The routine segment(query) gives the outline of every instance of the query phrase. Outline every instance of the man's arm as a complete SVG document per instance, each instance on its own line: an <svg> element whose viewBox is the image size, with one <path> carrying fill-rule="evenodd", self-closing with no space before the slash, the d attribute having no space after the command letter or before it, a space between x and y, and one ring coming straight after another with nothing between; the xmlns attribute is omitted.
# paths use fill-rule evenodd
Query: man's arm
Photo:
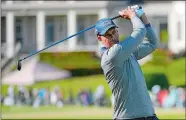
<svg viewBox="0 0 186 120"><path fill-rule="evenodd" d="M144 23L147 31L146 35L147 41L146 43L141 43L133 53L135 56L137 60L141 59L153 52L158 46L158 42L159 42L157 35L156 36L155 32L151 26L148 20L147 19L146 15L144 13L141 17L142 22Z"/></svg>
<svg viewBox="0 0 186 120"><path fill-rule="evenodd" d="M119 43L119 44L121 48L120 57L121 55L123 59L126 60L128 59L131 54L132 53L136 50L138 45L142 42L146 33L146 30L144 25L140 19L136 16L131 20L131 21L133 25L133 31L129 37L125 40Z"/></svg>
<svg viewBox="0 0 186 120"><path fill-rule="evenodd" d="M110 60L114 58L125 60L127 60L131 54L132 53L136 50L137 47L142 41L143 40L146 33L146 31L145 27L143 23L140 19L140 18L137 17L135 12L134 9L129 8L127 9L126 9L120 12L119 13L121 17L126 18L130 20L131 20L133 27L133 31L131 35L125 40L119 43L114 45L109 49L108 54Z"/></svg>

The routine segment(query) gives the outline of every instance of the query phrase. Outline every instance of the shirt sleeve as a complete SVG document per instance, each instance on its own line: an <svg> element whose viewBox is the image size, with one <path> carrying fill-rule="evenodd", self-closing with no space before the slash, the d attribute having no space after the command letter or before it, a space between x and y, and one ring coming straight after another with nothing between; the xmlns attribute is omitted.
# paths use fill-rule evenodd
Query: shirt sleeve
<svg viewBox="0 0 186 120"><path fill-rule="evenodd" d="M151 26L147 26L149 27L146 27L147 32L146 37L146 39L147 37L146 42L141 43L134 52L135 53L133 53L137 60L141 59L153 52L158 46L159 42L158 38L155 33L155 32Z"/></svg>
<svg viewBox="0 0 186 120"><path fill-rule="evenodd" d="M136 50L137 46L142 42L144 38L146 33L146 29L144 25L141 20L137 17L135 17L131 20L133 27L133 31L129 37L123 41L119 43L120 47L120 52L119 59L126 60L128 59L131 54L132 53Z"/></svg>

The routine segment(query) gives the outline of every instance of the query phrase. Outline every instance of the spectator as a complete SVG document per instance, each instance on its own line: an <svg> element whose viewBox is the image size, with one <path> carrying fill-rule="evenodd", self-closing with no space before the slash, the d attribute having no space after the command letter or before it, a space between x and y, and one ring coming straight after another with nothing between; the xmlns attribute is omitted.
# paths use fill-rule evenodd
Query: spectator
<svg viewBox="0 0 186 120"><path fill-rule="evenodd" d="M183 88L177 88L176 91L177 94L176 99L176 107L179 108L184 108L185 95L184 91L185 92Z"/></svg>
<svg viewBox="0 0 186 120"><path fill-rule="evenodd" d="M74 104L73 93L72 88L71 90L70 88L69 92L68 96L69 94L68 99L68 103L70 104Z"/></svg>
<svg viewBox="0 0 186 120"><path fill-rule="evenodd" d="M163 107L166 108L174 107L176 102L176 91L175 86L170 86L169 89L169 93L167 97L165 99L163 103Z"/></svg>
<svg viewBox="0 0 186 120"><path fill-rule="evenodd" d="M83 92L81 96L82 102L83 100L83 105L88 106L89 105L88 102L88 92L85 90L83 90Z"/></svg>
<svg viewBox="0 0 186 120"><path fill-rule="evenodd" d="M14 86L12 85L11 84L8 88L8 95L10 98L11 96L13 100L14 94Z"/></svg>
<svg viewBox="0 0 186 120"><path fill-rule="evenodd" d="M34 108L38 108L40 105L39 93L37 88L34 88L32 92L33 94L33 106Z"/></svg>
<svg viewBox="0 0 186 120"><path fill-rule="evenodd" d="M52 105L56 105L57 100L57 96L55 90L55 88L50 94L50 102Z"/></svg>
<svg viewBox="0 0 186 120"><path fill-rule="evenodd" d="M168 95L168 90L164 89L162 91L161 89L157 96L158 101L160 105L160 107L163 107L163 102L164 104L165 99Z"/></svg>
<svg viewBox="0 0 186 120"><path fill-rule="evenodd" d="M33 98L33 102L34 102L38 95L38 90L39 89L35 88L32 90Z"/></svg>
<svg viewBox="0 0 186 120"><path fill-rule="evenodd" d="M33 103L33 97L32 88L29 88L28 95L29 96L28 99L29 97L28 101L28 105L32 105Z"/></svg>
<svg viewBox="0 0 186 120"><path fill-rule="evenodd" d="M152 91L152 95L151 98L154 106L159 107L160 106L158 100L157 95L158 97L158 94L161 89L162 88L158 85L154 85L151 90Z"/></svg>
<svg viewBox="0 0 186 120"><path fill-rule="evenodd" d="M63 88L62 88L60 93L61 95L61 100L64 102L65 101L64 98L65 95L64 94L65 92Z"/></svg>
<svg viewBox="0 0 186 120"><path fill-rule="evenodd" d="M95 98L94 96L95 100L94 102L96 106L103 106L104 104L105 99L104 86L103 85L99 85L97 88L96 92L95 93Z"/></svg>
<svg viewBox="0 0 186 120"><path fill-rule="evenodd" d="M88 104L91 105L93 104L93 98L91 89L90 88L86 91L88 91Z"/></svg>
<svg viewBox="0 0 186 120"><path fill-rule="evenodd" d="M44 99L45 101L44 97L45 93L45 89L43 87L41 90L40 88L39 94L39 98L41 103L39 104L44 105Z"/></svg>
<svg viewBox="0 0 186 120"><path fill-rule="evenodd" d="M83 89L81 87L80 89L77 96L77 104L83 105L82 97L81 97L83 93Z"/></svg>
<svg viewBox="0 0 186 120"><path fill-rule="evenodd" d="M4 105L6 106L10 106L14 105L14 100L11 98L13 97L11 97L8 95L7 95L4 100Z"/></svg>
<svg viewBox="0 0 186 120"><path fill-rule="evenodd" d="M6 101L8 99L9 102L13 102L11 104L13 105L15 102L14 87L13 84L12 86L11 84L8 88L8 96L6 97Z"/></svg>
<svg viewBox="0 0 186 120"><path fill-rule="evenodd" d="M2 104L2 97L0 93L0 100Z"/></svg>
<svg viewBox="0 0 186 120"><path fill-rule="evenodd" d="M25 104L25 90L23 86L21 85L19 86L18 87L18 97L20 102L20 106L21 105Z"/></svg>
<svg viewBox="0 0 186 120"><path fill-rule="evenodd" d="M49 105L50 103L50 90L48 86L45 90L44 99L44 105Z"/></svg>

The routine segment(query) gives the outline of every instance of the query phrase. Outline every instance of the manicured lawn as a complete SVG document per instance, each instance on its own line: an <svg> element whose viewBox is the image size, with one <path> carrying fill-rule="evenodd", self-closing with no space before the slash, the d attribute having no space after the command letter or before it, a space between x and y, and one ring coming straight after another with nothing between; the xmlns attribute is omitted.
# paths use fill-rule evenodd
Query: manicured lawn
<svg viewBox="0 0 186 120"><path fill-rule="evenodd" d="M186 59L184 58L182 58L180 59L172 61L169 65L162 66L164 65L159 66L155 65L151 65L151 64L149 65L148 63L142 66L142 69L143 73L155 73L159 72L164 73L167 77L170 85L181 86L185 86L185 72L186 68L185 67L185 63Z"/></svg>
<svg viewBox="0 0 186 120"><path fill-rule="evenodd" d="M92 107L71 106L66 106L62 108L57 108L50 106L46 106L44 107L38 108L26 107L22 107L2 108L2 118L7 119L40 119L38 118L45 119L52 119L50 118L56 119L60 119L58 118L65 119L86 119L90 118L95 119L112 119L112 116L113 108L103 107L101 108L92 106ZM183 109L163 109L157 108L155 109L157 116L161 119L184 119L185 117L185 110Z"/></svg>

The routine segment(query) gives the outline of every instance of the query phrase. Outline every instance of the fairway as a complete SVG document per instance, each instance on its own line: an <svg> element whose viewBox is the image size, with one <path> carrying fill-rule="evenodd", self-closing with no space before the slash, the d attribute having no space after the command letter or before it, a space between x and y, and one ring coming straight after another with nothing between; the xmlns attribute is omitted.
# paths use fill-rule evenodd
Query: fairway
<svg viewBox="0 0 186 120"><path fill-rule="evenodd" d="M27 107L16 107L8 108L3 107L2 110L2 118L5 119L52 119L50 118L57 119L86 119L90 118L95 119L112 119L112 114L113 110L112 108L104 107L90 107L72 106L66 106L62 108L59 108L48 106L44 107L37 108ZM185 110L183 109L165 109L155 108L157 116L161 119L184 119L185 117Z"/></svg>

